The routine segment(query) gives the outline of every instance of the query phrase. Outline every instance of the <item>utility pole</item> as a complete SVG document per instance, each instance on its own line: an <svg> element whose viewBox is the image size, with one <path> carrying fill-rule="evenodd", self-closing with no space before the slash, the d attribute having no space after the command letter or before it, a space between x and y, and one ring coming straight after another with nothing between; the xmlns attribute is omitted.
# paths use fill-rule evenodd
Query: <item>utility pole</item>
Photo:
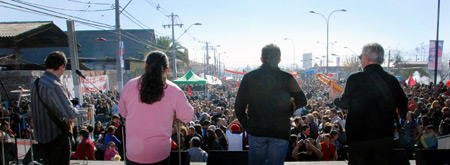
<svg viewBox="0 0 450 165"><path fill-rule="evenodd" d="M214 52L214 66L215 64L214 71L214 75L217 76L217 69L218 71L217 66L216 52L218 50L214 49L213 48Z"/></svg>
<svg viewBox="0 0 450 165"><path fill-rule="evenodd" d="M205 79L206 77L206 75L209 69L208 70L209 60L209 49L210 47L208 42L206 42L206 46L204 48L206 52L205 56L205 60L204 73L205 78L204 76Z"/></svg>
<svg viewBox="0 0 450 165"><path fill-rule="evenodd" d="M184 25L182 24L176 24L174 23L175 17L178 17L178 15L174 15L172 12L171 15L168 17L171 17L171 24L163 25L164 29L166 27L172 28L172 45L171 49L173 60L173 80L177 79L177 73L176 56L176 48L175 37L174 26L178 26L181 27Z"/></svg>
<svg viewBox="0 0 450 165"><path fill-rule="evenodd" d="M437 91L437 80L438 64L438 59L439 41L439 30L440 8L440 0L438 0L437 19L437 28L436 33L435 50L435 62L434 79L434 91Z"/></svg>
<svg viewBox="0 0 450 165"><path fill-rule="evenodd" d="M222 73L221 75L222 72L221 69L221 63L220 58L221 60L220 56L221 54L219 51L218 56L218 77L221 78L222 77Z"/></svg>
<svg viewBox="0 0 450 165"><path fill-rule="evenodd" d="M69 43L69 47L71 63L72 78L74 86L74 90L75 98L79 98L79 101L80 105L83 104L83 100L80 84L80 79L77 75L76 72L79 68L78 54L77 45L76 47L77 43L75 32L74 24L73 20L68 20L66 21L67 27L68 39Z"/></svg>
<svg viewBox="0 0 450 165"><path fill-rule="evenodd" d="M117 36L117 40L116 51L117 54L116 59L117 79L117 85L119 94L120 93L122 92L123 84L122 65L123 56L123 52L122 50L123 44L121 40L120 21L120 15L119 4L119 0L115 0L115 24L116 24L115 28Z"/></svg>

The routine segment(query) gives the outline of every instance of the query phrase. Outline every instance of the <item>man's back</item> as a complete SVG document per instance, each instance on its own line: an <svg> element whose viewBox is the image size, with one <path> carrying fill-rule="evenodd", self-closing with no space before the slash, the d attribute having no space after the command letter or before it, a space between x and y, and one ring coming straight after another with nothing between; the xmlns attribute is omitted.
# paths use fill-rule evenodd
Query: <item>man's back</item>
<svg viewBox="0 0 450 165"><path fill-rule="evenodd" d="M53 74L49 72L44 72L43 76L39 80L39 97L38 95L36 86L34 81L31 85L31 104L33 116L34 129L36 136L36 140L41 143L47 143L51 141L55 138L62 133L58 126L54 122L47 114L47 111L52 111L52 113L56 113L60 120L64 116L67 118L73 118L77 116L77 111L72 107L70 102L64 92L62 85L58 83L58 78ZM46 109L45 105L49 107L50 109Z"/></svg>
<svg viewBox="0 0 450 165"><path fill-rule="evenodd" d="M295 79L292 75L277 68L272 68L267 65L263 64L260 68L245 75L241 83L236 100L236 112L240 122L242 123L244 127L251 135L265 137L271 137L283 139L288 139L290 130L290 121L289 117L293 114L293 110L290 106L291 97L294 97L297 107L303 107L306 103L306 98ZM245 110L248 104L248 119L245 114Z"/></svg>
<svg viewBox="0 0 450 165"><path fill-rule="evenodd" d="M356 141L383 138L389 137L393 135L394 127L394 120L397 116L395 109L398 108L400 112L404 114L407 110L407 101L404 93L399 84L397 79L383 70L380 65L370 65L365 68L364 72L360 72L352 75L348 78L348 82L340 103L337 103L338 107L345 109L349 109L348 115L345 126L346 128L349 142ZM388 102L380 87L378 87L376 81L382 80L386 84L387 89L382 88L391 93L392 96ZM379 75L380 80L374 80L370 76L374 74Z"/></svg>
<svg viewBox="0 0 450 165"><path fill-rule="evenodd" d="M206 162L208 158L208 154L206 152L201 149L197 147L191 147L188 151L190 155L190 161L193 162Z"/></svg>

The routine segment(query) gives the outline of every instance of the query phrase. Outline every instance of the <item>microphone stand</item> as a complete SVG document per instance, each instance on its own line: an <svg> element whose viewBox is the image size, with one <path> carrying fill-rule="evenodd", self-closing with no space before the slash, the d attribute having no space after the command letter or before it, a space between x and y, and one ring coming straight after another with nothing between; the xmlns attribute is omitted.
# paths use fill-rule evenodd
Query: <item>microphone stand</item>
<svg viewBox="0 0 450 165"><path fill-rule="evenodd" d="M118 105L105 94L95 86L92 82L87 79L86 78L86 77L81 74L81 72L78 73L80 74L77 73L78 76L84 79L90 83L94 88L102 94L102 96L109 100L111 103L117 106ZM123 126L124 121L122 119L121 129L120 127L122 136L122 141L123 149L122 147L124 159L124 164L126 165L126 150L124 131L124 124Z"/></svg>
<svg viewBox="0 0 450 165"><path fill-rule="evenodd" d="M13 106L14 112L14 114L15 112L17 116L18 118L19 114L17 114L19 112L17 108L19 107L15 107L11 101L11 100L7 91L3 82L3 81L0 80L0 84L1 84L6 95L10 105L11 105L12 108ZM17 140L17 136L14 136L15 142L16 154L15 152L16 159L16 163L19 164L18 155L18 149ZM6 153L2 152L3 156L4 156L4 154ZM19 122L19 121L15 121L17 125L17 122ZM18 128L18 131L20 131L20 128ZM2 145L3 145L3 138L2 140ZM4 146L2 146L2 151L3 149ZM5 134L4 136L6 136L6 131ZM21 103L17 104L20 105L20 104ZM4 158L3 160L5 161Z"/></svg>
<svg viewBox="0 0 450 165"><path fill-rule="evenodd" d="M178 151L178 164L181 165L181 148L180 137L181 139L180 130L180 120L176 119L177 123L176 124L177 135Z"/></svg>

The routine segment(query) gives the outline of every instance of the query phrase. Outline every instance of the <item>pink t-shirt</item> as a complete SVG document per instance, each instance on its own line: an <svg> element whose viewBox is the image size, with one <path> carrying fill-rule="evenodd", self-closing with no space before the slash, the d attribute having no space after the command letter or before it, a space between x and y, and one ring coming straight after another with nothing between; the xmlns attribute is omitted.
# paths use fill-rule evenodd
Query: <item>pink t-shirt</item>
<svg viewBox="0 0 450 165"><path fill-rule="evenodd" d="M126 155L128 159L137 163L154 163L162 160L170 156L171 138L173 119L176 113L176 118L186 123L192 120L194 112L192 107L187 100L183 91L175 84L167 80L166 82L167 86L164 90L164 95L161 100L152 104L148 104L140 102L140 96L138 83L140 76L129 81L123 88L119 103L118 105L120 113L126 120Z"/></svg>

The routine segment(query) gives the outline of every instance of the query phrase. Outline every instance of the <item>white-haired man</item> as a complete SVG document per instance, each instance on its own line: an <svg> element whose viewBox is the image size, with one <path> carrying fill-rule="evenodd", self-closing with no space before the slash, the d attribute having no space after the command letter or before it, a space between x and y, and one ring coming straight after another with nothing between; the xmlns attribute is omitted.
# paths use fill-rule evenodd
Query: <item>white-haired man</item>
<svg viewBox="0 0 450 165"><path fill-rule="evenodd" d="M369 43L364 46L360 58L363 71L350 75L342 95L334 100L335 105L342 109L348 109L348 114L346 124L347 139L349 144L349 164L392 164L393 146L393 140L394 122L398 119L396 111L397 108L401 118L405 120L408 109L406 96L397 79L389 73L385 72L381 66L384 60L384 49L379 43Z"/></svg>

